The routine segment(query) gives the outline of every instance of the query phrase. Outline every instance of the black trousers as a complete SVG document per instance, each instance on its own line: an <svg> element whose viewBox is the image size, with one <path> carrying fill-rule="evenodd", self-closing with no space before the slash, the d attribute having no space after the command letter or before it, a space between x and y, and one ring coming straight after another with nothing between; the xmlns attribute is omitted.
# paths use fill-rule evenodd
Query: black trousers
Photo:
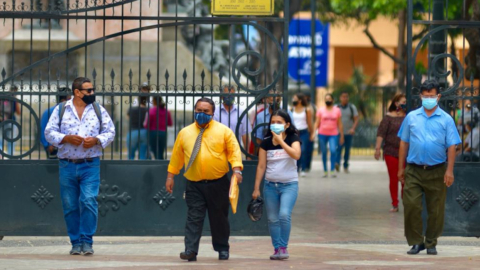
<svg viewBox="0 0 480 270"><path fill-rule="evenodd" d="M230 182L226 174L221 179L196 182L191 181L187 181L185 198L187 203L188 211L185 234L185 244L186 250L190 250L198 253L200 240L203 228L206 213L208 210L208 214L211 230L213 247L215 251L229 251L229 246L228 242L230 234L230 227L228 219L229 205L229 194Z"/></svg>

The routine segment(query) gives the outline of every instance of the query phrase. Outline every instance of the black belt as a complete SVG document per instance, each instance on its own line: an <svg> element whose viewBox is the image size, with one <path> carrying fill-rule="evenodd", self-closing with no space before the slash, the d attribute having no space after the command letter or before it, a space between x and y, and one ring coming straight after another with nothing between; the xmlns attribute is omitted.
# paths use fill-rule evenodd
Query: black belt
<svg viewBox="0 0 480 270"><path fill-rule="evenodd" d="M86 158L82 159L61 159L59 160L67 161L71 163L77 164L81 164L87 162L93 162L95 158Z"/></svg>
<svg viewBox="0 0 480 270"><path fill-rule="evenodd" d="M441 167L445 165L445 163L442 163L430 166L426 165L420 165L412 163L407 163L407 165L423 169L424 170L431 170Z"/></svg>
<svg viewBox="0 0 480 270"><path fill-rule="evenodd" d="M228 180L227 175L225 175L222 177L217 179L207 180L191 181L189 182L196 183L200 183L198 184L202 183L204 184L211 183L227 178Z"/></svg>

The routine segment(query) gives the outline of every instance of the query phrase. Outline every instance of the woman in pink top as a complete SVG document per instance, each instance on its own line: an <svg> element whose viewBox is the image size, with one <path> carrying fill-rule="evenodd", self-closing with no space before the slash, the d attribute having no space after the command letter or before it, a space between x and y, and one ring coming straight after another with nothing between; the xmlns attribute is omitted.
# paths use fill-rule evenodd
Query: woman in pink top
<svg viewBox="0 0 480 270"><path fill-rule="evenodd" d="M167 124L172 127L172 120L170 112L165 108L166 106L161 97L153 97L153 107L149 109L149 110L145 119L144 126L149 132L149 137L150 147L153 152L156 160L164 159L164 153L166 145L166 130Z"/></svg>
<svg viewBox="0 0 480 270"><path fill-rule="evenodd" d="M318 136L320 149L322 153L322 157L324 169L324 178L328 177L327 160L327 143L330 150L330 173L332 177L336 177L335 170L335 162L338 143L343 144L344 139L343 126L341 120L341 112L339 108L334 105L334 99L331 94L327 94L325 98L326 107L322 108L318 111L316 116L317 118L315 122L314 129L318 129ZM316 136L313 132L311 138L312 142Z"/></svg>

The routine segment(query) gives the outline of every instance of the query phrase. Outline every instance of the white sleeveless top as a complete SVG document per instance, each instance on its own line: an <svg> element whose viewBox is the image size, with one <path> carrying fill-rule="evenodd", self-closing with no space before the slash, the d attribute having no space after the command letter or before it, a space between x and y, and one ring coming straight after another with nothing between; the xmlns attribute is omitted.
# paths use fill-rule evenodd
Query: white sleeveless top
<svg viewBox="0 0 480 270"><path fill-rule="evenodd" d="M295 127L299 130L303 130L308 129L306 108L303 112L297 113L294 108L292 112L293 118L293 122L295 123Z"/></svg>

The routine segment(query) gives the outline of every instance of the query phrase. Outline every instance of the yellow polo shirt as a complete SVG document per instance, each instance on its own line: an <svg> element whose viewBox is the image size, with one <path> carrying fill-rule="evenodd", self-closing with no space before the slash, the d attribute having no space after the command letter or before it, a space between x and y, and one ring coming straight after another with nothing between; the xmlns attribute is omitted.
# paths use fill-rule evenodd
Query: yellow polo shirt
<svg viewBox="0 0 480 270"><path fill-rule="evenodd" d="M201 148L197 156L190 169L184 175L189 181L212 180L219 179L229 171L228 162L233 167L239 167L243 170L241 151L236 136L227 126L213 120L207 125L203 134ZM200 128L196 122L180 130L175 142L170 162L167 171L175 175L180 173L180 170L188 165L195 143L197 137L200 132Z"/></svg>

